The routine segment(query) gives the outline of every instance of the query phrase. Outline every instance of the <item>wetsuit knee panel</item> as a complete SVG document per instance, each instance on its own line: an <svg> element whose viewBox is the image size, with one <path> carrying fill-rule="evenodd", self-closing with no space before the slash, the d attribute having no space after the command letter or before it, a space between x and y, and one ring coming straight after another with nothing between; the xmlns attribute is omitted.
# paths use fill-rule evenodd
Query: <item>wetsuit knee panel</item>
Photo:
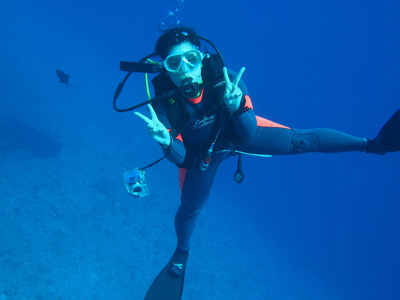
<svg viewBox="0 0 400 300"><path fill-rule="evenodd" d="M316 152L320 149L321 143L317 135L312 133L295 133L292 139L291 146L291 154L296 154L310 152Z"/></svg>
<svg viewBox="0 0 400 300"><path fill-rule="evenodd" d="M194 207L190 205L184 205L182 203L179 209L179 212L182 218L186 219L196 217L201 214L202 208L203 207L197 208L199 207Z"/></svg>

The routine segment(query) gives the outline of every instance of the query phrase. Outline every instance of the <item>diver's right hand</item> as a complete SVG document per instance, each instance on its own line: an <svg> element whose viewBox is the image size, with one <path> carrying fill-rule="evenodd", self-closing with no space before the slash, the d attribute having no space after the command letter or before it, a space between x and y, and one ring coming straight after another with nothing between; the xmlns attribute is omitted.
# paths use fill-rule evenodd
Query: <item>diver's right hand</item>
<svg viewBox="0 0 400 300"><path fill-rule="evenodd" d="M148 118L142 114L138 112L133 113L147 123L148 130L148 134L158 143L162 146L166 147L170 146L171 142L171 138L169 133L167 129L159 120L153 108L149 103L147 106L149 110L151 115L151 119Z"/></svg>

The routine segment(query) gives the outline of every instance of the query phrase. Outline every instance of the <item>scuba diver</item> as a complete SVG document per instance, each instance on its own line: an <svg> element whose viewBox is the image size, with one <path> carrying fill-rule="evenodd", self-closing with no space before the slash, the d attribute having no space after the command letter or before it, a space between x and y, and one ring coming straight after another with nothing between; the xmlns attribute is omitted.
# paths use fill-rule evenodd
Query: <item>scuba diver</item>
<svg viewBox="0 0 400 300"><path fill-rule="evenodd" d="M177 238L177 247L171 259L155 280L147 293L145 300L174 300L181 299L184 278L190 245L190 241L197 219L209 196L214 177L219 166L226 158L238 154L239 159L238 170L235 174L235 180L240 183L243 179L240 154L271 155L290 155L310 152L331 153L354 151L379 154L400 151L400 110L385 124L376 138L372 139L357 137L335 130L322 128L300 130L279 124L255 115L247 89L241 78L245 70L243 67L237 74L225 68L221 53L213 54L201 51L201 40L209 41L199 36L191 28L179 27L167 30L157 41L155 53L162 59L158 64L160 73L152 80L156 97L168 95L147 105L150 117L135 111L135 115L145 122L149 136L160 145L166 158L179 167L179 181L181 193L181 202L175 217L175 227Z"/></svg>

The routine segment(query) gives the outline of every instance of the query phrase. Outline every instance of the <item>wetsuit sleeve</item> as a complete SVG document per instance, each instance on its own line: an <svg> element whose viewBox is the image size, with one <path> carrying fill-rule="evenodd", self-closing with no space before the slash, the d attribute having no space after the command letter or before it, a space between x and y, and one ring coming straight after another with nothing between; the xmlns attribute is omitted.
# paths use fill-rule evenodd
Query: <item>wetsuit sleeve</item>
<svg viewBox="0 0 400 300"><path fill-rule="evenodd" d="M170 133L171 137L171 143L169 147L160 146L161 147L165 156L168 152L167 159L177 165L181 164L184 160L186 155L186 150L184 145L182 139L181 135L179 133L175 133L171 128L172 127L169 121L165 110L163 106L159 101L155 103L151 103L154 109L160 122L167 128Z"/></svg>
<svg viewBox="0 0 400 300"><path fill-rule="evenodd" d="M241 104L239 108L236 112L232 113L232 118L235 128L241 136L246 137L251 137L256 132L257 126L257 122L250 98L247 94L242 99Z"/></svg>
<svg viewBox="0 0 400 300"><path fill-rule="evenodd" d="M169 147L165 147L161 146L165 156L168 152L167 158L168 160L177 165L178 165L182 164L185 158L186 154L186 150L184 145L180 133L176 138L172 138L171 140L171 144ZM169 128L170 133L171 135L171 131Z"/></svg>

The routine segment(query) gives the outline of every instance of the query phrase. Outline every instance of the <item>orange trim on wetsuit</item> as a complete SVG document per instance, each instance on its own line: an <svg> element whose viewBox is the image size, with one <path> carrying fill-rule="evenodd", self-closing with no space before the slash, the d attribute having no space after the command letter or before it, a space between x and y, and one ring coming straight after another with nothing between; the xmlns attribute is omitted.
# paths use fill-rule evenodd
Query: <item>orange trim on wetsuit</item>
<svg viewBox="0 0 400 300"><path fill-rule="evenodd" d="M181 135L180 132L176 138L177 139L181 141L183 144L183 140Z"/></svg>
<svg viewBox="0 0 400 300"><path fill-rule="evenodd" d="M189 102L193 104L197 104L201 102L202 100L204 89L202 89L201 93L198 97L194 98L191 98L185 99Z"/></svg>
<svg viewBox="0 0 400 300"><path fill-rule="evenodd" d="M179 133L177 137L174 139L177 139L181 141L182 143L183 141L181 134ZM171 132L171 129L166 129L170 132Z"/></svg>
<svg viewBox="0 0 400 300"><path fill-rule="evenodd" d="M246 101L245 102L245 108L249 109L253 109L253 107L250 97L247 95L244 96Z"/></svg>
<svg viewBox="0 0 400 300"><path fill-rule="evenodd" d="M257 116L256 115L257 125L259 127L267 127L284 128L289 129L291 128L274 122L264 118Z"/></svg>
<svg viewBox="0 0 400 300"><path fill-rule="evenodd" d="M183 186L185 179L187 171L187 169L181 168L179 168L179 176L178 174L179 180L179 184L181 192L181 196L182 194Z"/></svg>

